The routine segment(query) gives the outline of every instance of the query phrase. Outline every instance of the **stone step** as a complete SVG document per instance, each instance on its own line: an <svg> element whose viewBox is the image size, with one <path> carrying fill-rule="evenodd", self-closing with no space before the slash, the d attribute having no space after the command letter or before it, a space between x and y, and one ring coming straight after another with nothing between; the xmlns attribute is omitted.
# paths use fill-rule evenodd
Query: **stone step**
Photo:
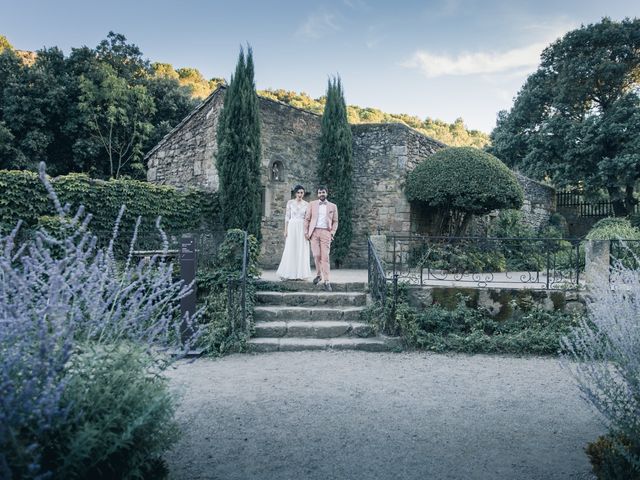
<svg viewBox="0 0 640 480"><path fill-rule="evenodd" d="M344 338L346 337L326 339L286 337L280 338L251 338L248 342L249 351L258 352L292 351L313 350L357 350L377 352L395 350L400 348L400 344L397 338L379 336L370 338Z"/></svg>
<svg viewBox="0 0 640 480"><path fill-rule="evenodd" d="M259 280L255 282L256 290L261 291L278 291L282 292L311 291L322 291L323 288L321 284L315 285L310 281L295 281L291 280L281 281L273 281ZM365 292L367 289L367 282L350 282L346 283L331 283L334 292Z"/></svg>
<svg viewBox="0 0 640 480"><path fill-rule="evenodd" d="M281 292L257 291L255 294L256 304L269 305L306 306L362 306L366 304L366 293L360 292Z"/></svg>
<svg viewBox="0 0 640 480"><path fill-rule="evenodd" d="M347 337L370 337L375 334L374 330L370 324L359 322L327 321L271 321L267 322L256 322L254 338L275 337L297 337L322 339L326 338Z"/></svg>
<svg viewBox="0 0 640 480"><path fill-rule="evenodd" d="M306 307L274 306L259 305L254 308L254 321L324 321L358 321L362 311L366 308L362 306L350 307Z"/></svg>

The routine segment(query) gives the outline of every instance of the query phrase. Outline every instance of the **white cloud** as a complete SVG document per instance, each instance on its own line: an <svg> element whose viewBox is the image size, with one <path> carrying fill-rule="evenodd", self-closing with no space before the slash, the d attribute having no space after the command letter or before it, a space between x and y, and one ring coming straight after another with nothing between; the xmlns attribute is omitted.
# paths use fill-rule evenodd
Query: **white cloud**
<svg viewBox="0 0 640 480"><path fill-rule="evenodd" d="M356 10L364 9L368 9L368 4L363 0L343 0L344 5L345 5L350 8Z"/></svg>
<svg viewBox="0 0 640 480"><path fill-rule="evenodd" d="M303 24L299 26L296 32L296 36L312 39L318 39L341 29L334 14L327 12L316 12L309 15Z"/></svg>
<svg viewBox="0 0 640 480"><path fill-rule="evenodd" d="M458 76L481 74L489 74L507 72L514 70L533 69L538 65L541 53L547 43L536 43L525 47L509 50L505 52L487 52L463 53L456 56L441 55L421 50L416 51L410 59L401 64L408 68L419 68L427 78L432 78L449 75Z"/></svg>
<svg viewBox="0 0 640 480"><path fill-rule="evenodd" d="M564 21L558 21L554 23L528 23L520 29L536 33L537 41L525 46L501 52L466 52L456 55L443 55L423 50L418 50L407 60L401 63L403 67L420 69L427 78L434 78L444 76L460 76L482 74L486 75L499 74L507 74L515 77L528 74L535 70L539 64L542 51L550 44L570 30L575 29L575 24Z"/></svg>

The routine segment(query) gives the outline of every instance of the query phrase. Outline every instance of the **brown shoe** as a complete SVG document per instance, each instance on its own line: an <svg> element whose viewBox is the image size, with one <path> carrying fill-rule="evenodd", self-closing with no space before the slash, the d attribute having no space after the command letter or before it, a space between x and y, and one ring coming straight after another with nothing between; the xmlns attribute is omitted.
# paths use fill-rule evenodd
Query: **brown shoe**
<svg viewBox="0 0 640 480"><path fill-rule="evenodd" d="M319 275L317 276L313 279L313 284L316 285L320 282L321 278Z"/></svg>

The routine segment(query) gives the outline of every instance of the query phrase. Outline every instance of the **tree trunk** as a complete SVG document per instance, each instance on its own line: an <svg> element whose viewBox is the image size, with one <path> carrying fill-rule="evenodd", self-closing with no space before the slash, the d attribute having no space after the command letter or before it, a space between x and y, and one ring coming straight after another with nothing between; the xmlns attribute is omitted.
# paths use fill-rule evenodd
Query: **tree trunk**
<svg viewBox="0 0 640 480"><path fill-rule="evenodd" d="M633 214L635 210L635 206L638 202L634 195L634 187L631 185L627 185L625 189L625 195L624 204L626 212L626 216L629 216Z"/></svg>
<svg viewBox="0 0 640 480"><path fill-rule="evenodd" d="M627 214L627 210L625 205L625 201L622 197L621 193L619 189L615 187L607 187L607 192L608 190L610 200L613 208L614 214L617 217L625 217Z"/></svg>

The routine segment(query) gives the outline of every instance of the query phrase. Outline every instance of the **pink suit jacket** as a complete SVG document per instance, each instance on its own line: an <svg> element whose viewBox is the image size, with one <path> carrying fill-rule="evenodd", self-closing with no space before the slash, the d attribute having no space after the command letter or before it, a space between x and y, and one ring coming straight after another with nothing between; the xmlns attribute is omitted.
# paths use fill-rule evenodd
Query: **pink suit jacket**
<svg viewBox="0 0 640 480"><path fill-rule="evenodd" d="M319 200L313 200L310 204L306 212L304 222L304 230L310 238L316 226L319 215ZM327 201L327 223L332 236L336 233L338 226L338 213L337 206L333 203Z"/></svg>

